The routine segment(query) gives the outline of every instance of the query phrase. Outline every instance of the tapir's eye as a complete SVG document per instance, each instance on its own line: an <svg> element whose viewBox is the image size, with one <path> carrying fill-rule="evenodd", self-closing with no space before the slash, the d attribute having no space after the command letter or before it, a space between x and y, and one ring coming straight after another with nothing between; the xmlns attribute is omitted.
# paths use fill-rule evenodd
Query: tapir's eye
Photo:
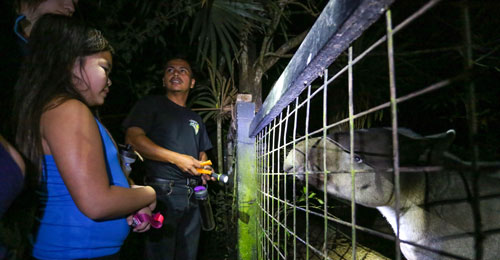
<svg viewBox="0 0 500 260"><path fill-rule="evenodd" d="M354 161L357 163L362 163L363 159L362 161L362 158L356 155L354 157Z"/></svg>

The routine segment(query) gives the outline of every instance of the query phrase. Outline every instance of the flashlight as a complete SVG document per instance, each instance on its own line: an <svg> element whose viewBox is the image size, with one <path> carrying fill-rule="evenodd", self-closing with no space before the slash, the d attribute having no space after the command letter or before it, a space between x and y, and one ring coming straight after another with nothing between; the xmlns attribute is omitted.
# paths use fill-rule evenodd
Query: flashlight
<svg viewBox="0 0 500 260"><path fill-rule="evenodd" d="M214 172L211 170L209 170L201 168L197 168L197 171L202 174L206 174L211 176L212 177L213 177L218 181L224 184L227 184L229 177L225 174L218 174ZM209 160L202 162L201 164L202 168L204 166L211 166L212 164L213 163Z"/></svg>

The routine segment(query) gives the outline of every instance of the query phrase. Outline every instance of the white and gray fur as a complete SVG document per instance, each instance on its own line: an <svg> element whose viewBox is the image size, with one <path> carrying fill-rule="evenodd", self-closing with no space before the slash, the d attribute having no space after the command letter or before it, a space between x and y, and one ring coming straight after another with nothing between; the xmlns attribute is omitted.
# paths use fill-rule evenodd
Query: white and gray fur
<svg viewBox="0 0 500 260"><path fill-rule="evenodd" d="M474 220L474 212L471 204L473 171L445 152L456 134L452 129L442 134L423 137L407 129L398 130L400 167L438 167L438 171L400 172L400 194L399 213L396 209L392 153L392 131L386 128L360 129L354 132L354 151L355 155L354 170L359 171L355 176L355 202L365 206L376 208L381 212L396 233L397 226L396 219L397 211L399 215L400 240L409 242L433 249L429 251L406 243L401 243L401 251L408 260L443 259L454 259L439 252L444 252L469 259L475 259ZM326 153L327 184L326 188L328 193L347 200L351 199L351 182L349 132L329 135L326 140L321 137L308 139L308 152L304 141L296 144L295 149L289 152L284 163L284 169L289 172L294 172L303 180L307 169L309 184L323 191L324 185L324 148ZM483 241L483 259L499 259L500 255L500 180L482 172L479 179L479 196Z"/></svg>

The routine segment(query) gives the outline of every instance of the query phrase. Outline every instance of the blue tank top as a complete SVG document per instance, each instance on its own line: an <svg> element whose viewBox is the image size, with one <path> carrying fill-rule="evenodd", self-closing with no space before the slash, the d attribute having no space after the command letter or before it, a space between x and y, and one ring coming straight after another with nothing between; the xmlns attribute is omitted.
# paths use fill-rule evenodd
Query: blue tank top
<svg viewBox="0 0 500 260"><path fill-rule="evenodd" d="M130 230L125 217L111 220L95 221L87 217L78 209L64 183L58 170L52 155L45 155L43 169L43 177L40 194L41 198L41 215L33 251L33 257L40 259L69 259L92 258L114 254L118 252ZM129 187L127 180L121 168L116 147L104 127L96 120L99 128L105 156L106 166L110 184L125 187Z"/></svg>

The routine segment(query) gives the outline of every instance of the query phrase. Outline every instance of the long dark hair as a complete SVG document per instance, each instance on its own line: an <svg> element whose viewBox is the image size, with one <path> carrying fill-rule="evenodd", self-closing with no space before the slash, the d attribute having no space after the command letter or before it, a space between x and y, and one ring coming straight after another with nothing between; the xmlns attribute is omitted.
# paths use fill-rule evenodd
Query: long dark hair
<svg viewBox="0 0 500 260"><path fill-rule="evenodd" d="M69 99L76 99L86 103L73 84L73 68L76 61L80 62L83 68L86 56L105 51L112 51L111 46L99 31L85 26L81 21L60 15L46 14L36 22L31 33L28 45L30 52L24 63L16 88L15 104L14 108L17 126L16 137L16 143L20 151L25 157L35 173L31 175L38 181L40 177L43 153L40 128L40 122L42 113L59 105Z"/></svg>

